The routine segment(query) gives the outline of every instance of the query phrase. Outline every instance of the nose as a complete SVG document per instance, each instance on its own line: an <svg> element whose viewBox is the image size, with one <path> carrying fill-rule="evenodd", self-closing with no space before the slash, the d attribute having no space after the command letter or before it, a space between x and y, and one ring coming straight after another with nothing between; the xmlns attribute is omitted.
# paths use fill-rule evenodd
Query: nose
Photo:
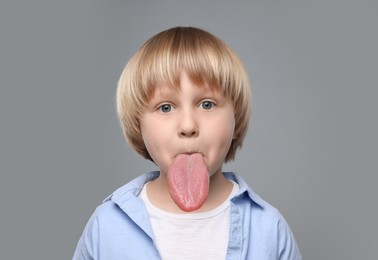
<svg viewBox="0 0 378 260"><path fill-rule="evenodd" d="M180 114L178 129L178 133L180 137L194 137L198 136L199 132L198 124L194 111L186 111Z"/></svg>

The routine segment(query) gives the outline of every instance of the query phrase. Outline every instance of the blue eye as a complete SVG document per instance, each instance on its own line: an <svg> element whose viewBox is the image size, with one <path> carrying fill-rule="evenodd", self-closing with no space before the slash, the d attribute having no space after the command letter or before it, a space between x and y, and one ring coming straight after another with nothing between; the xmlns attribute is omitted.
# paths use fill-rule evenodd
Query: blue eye
<svg viewBox="0 0 378 260"><path fill-rule="evenodd" d="M158 109L160 109L158 110L164 113L167 113L171 111L172 110L172 106L169 104L165 104L161 105Z"/></svg>
<svg viewBox="0 0 378 260"><path fill-rule="evenodd" d="M205 101L201 103L201 107L206 110L208 110L212 109L215 105L213 102L209 101Z"/></svg>

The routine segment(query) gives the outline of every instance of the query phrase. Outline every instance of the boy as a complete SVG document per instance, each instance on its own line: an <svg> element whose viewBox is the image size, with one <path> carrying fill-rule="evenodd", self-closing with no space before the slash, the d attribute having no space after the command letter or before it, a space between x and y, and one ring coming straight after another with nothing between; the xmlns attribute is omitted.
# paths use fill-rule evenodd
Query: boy
<svg viewBox="0 0 378 260"><path fill-rule="evenodd" d="M222 173L222 164L233 159L245 136L250 115L250 87L246 72L238 57L220 40L213 35L200 29L188 27L176 27L162 32L149 39L127 64L119 80L117 91L117 108L124 133L129 144L143 157L152 161L159 167L159 171L144 174L117 190L98 207L85 228L74 255L74 259L254 259L301 259L301 255L288 225L279 212L256 195L240 176L233 173Z"/></svg>

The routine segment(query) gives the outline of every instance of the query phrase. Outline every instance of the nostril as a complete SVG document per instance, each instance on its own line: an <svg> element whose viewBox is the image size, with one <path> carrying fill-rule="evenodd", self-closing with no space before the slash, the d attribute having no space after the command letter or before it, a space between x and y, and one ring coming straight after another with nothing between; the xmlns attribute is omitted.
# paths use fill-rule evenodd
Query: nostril
<svg viewBox="0 0 378 260"><path fill-rule="evenodd" d="M182 131L180 132L180 136L187 137L191 137L196 136L198 135L198 131L194 130L192 131Z"/></svg>

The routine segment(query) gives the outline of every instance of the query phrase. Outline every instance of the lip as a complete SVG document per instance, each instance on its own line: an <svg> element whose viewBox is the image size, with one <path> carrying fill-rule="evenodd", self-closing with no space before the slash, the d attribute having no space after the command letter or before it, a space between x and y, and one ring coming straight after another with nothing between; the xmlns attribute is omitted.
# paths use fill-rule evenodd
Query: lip
<svg viewBox="0 0 378 260"><path fill-rule="evenodd" d="M175 157L175 158L180 155L187 155L200 154L201 156L205 156L203 154L197 151L192 151L188 152L185 152L177 153Z"/></svg>

